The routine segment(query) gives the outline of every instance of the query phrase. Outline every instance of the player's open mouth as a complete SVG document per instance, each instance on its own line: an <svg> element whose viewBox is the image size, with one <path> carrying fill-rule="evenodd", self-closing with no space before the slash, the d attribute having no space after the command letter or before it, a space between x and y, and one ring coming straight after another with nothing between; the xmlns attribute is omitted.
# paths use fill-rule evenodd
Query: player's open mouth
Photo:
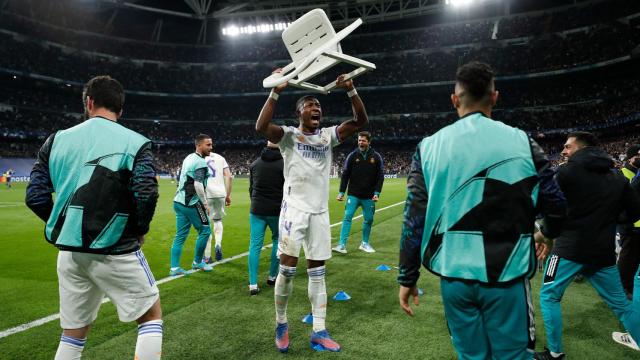
<svg viewBox="0 0 640 360"><path fill-rule="evenodd" d="M315 120L319 121L321 117L319 114L315 114L311 116L312 121L313 120Z"/></svg>

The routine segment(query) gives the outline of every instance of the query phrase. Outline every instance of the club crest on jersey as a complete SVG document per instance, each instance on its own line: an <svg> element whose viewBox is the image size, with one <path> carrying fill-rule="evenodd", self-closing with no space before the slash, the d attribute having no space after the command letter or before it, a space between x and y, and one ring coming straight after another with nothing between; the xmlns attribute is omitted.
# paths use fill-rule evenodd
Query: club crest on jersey
<svg viewBox="0 0 640 360"><path fill-rule="evenodd" d="M356 160L356 162L360 162L360 158L356 158L355 162Z"/></svg>
<svg viewBox="0 0 640 360"><path fill-rule="evenodd" d="M306 142L306 139L304 135L298 135L297 138L298 141L303 143Z"/></svg>
<svg viewBox="0 0 640 360"><path fill-rule="evenodd" d="M330 134L327 132L322 132L321 135L321 143L325 145L329 144L330 142Z"/></svg>
<svg viewBox="0 0 640 360"><path fill-rule="evenodd" d="M370 163L373 164L375 163L375 160L372 156L370 159Z"/></svg>

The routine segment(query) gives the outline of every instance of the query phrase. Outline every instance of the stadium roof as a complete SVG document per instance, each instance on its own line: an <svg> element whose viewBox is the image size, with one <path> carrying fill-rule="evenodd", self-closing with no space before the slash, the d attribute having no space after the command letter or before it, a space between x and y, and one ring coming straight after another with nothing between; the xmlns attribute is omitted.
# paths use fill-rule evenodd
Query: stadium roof
<svg viewBox="0 0 640 360"><path fill-rule="evenodd" d="M328 14L332 21L347 22L359 17L366 22L373 22L420 15L440 10L445 0L353 0L331 1L281 0L242 1L234 0L215 1L211 0L100 0L103 2L112 4L117 7L135 9L170 15L203 20L207 19L234 20L249 19L253 20L282 21L292 21L313 8L323 8Z"/></svg>
<svg viewBox="0 0 640 360"><path fill-rule="evenodd" d="M427 24L487 17L522 11L530 11L565 5L585 4L604 0L474 0L475 6L459 8L455 11L447 11L446 0L317 0L259 0L251 1L229 0L12 0L0 0L0 14L16 15L57 26L107 35L147 41L206 45L222 39L221 30L228 26L251 26L292 22L313 8L323 8L337 29L346 26L358 18L362 18L365 24L360 31L389 31L423 27Z"/></svg>

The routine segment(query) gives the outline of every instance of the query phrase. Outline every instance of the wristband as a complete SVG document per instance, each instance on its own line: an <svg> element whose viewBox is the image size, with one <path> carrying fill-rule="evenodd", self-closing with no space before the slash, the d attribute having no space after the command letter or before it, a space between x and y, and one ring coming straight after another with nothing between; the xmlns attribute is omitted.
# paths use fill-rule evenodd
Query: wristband
<svg viewBox="0 0 640 360"><path fill-rule="evenodd" d="M348 97L350 98L358 94L355 88L347 92Z"/></svg>
<svg viewBox="0 0 640 360"><path fill-rule="evenodd" d="M269 95L269 97L276 101L278 101L279 95L278 93L277 93L272 89Z"/></svg>

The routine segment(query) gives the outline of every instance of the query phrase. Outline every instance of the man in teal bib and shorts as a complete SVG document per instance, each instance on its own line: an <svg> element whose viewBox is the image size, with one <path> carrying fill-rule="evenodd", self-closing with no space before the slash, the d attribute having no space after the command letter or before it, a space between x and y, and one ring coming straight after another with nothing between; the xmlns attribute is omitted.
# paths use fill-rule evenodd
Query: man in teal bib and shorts
<svg viewBox="0 0 640 360"><path fill-rule="evenodd" d="M421 141L413 159L407 187L408 191L400 246L399 297L401 307L409 315L414 314L407 300L412 295L417 306L417 283L421 263L431 272L441 277L441 294L452 341L459 359L520 359L532 359L535 342L535 330L529 280L536 268L536 256L546 253L546 244L534 245L535 214L541 212L545 215L541 228L543 234L552 238L559 233L566 210L566 202L553 177L549 162L541 148L522 131L491 119L491 111L497 100L493 70L487 64L472 62L459 68L456 75L455 93L450 97L460 119Z"/></svg>
<svg viewBox="0 0 640 360"><path fill-rule="evenodd" d="M206 272L212 271L213 267L203 261L203 256L211 231L208 215L210 211L206 199L205 190L209 173L205 157L209 155L212 149L212 140L210 136L201 133L195 139L196 151L185 158L181 168L178 188L175 195L173 204L176 215L176 235L171 250L171 264L170 275L174 276L187 274L185 270L179 265L183 247L192 225L198 233L195 249L195 253L192 270L202 270Z"/></svg>

